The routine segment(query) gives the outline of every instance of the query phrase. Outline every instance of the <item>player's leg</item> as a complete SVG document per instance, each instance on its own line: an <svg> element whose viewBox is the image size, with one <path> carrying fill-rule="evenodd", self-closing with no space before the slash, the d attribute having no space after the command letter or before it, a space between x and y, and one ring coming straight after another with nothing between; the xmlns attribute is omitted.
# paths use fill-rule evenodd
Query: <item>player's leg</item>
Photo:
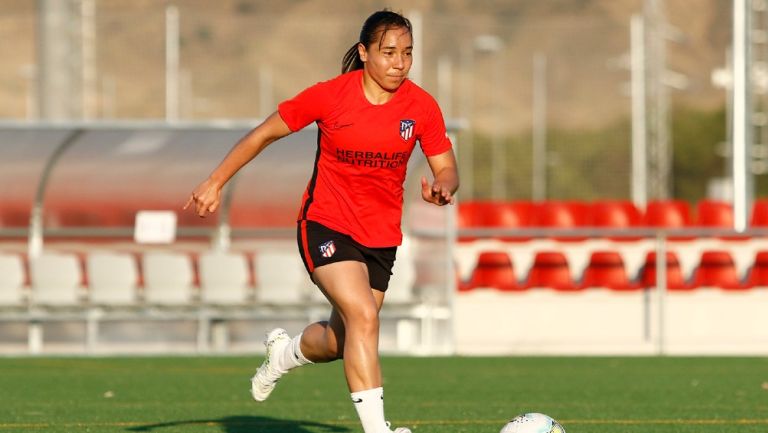
<svg viewBox="0 0 768 433"><path fill-rule="evenodd" d="M379 321L378 316L379 304L369 284L368 272L366 264L358 261L343 261L319 267L314 270L313 277L320 288L328 298L341 319L343 326L343 348L344 368L349 388L353 392L381 386L381 378L378 355Z"/></svg>
<svg viewBox="0 0 768 433"><path fill-rule="evenodd" d="M329 320L316 322L307 326L301 334L301 344L300 349L304 356L315 363L320 363L329 362L343 358L345 334L344 323L338 311L334 308L331 313ZM372 291L377 304L377 310L380 310L384 299L383 292L376 290Z"/></svg>
<svg viewBox="0 0 768 433"><path fill-rule="evenodd" d="M379 311L384 299L384 292L371 288L367 264L361 262L345 261L317 268L313 274L313 278L329 299L343 324L343 343L338 345L340 333L333 333L337 348L343 348L344 369L353 402L364 429L365 433L379 433L392 432L384 417L384 404L381 374L378 352L379 330ZM395 433L411 433L407 428L397 428ZM324 329L333 331L334 327L328 327Z"/></svg>
<svg viewBox="0 0 768 433"><path fill-rule="evenodd" d="M343 352L345 332L343 322L338 312L333 308L329 320L316 322L309 325L305 328L301 334L301 351L311 362L319 363L329 362L343 358Z"/></svg>
<svg viewBox="0 0 768 433"><path fill-rule="evenodd" d="M279 378L293 368L310 363L321 363L330 362L342 358L343 354L345 334L344 323L338 311L333 308L328 321L315 322L307 326L302 332L291 339L283 329L278 328L271 331L267 336L266 340L267 354L264 362L252 379L252 395L258 401L264 401L274 388ZM383 292L373 290L378 312L383 301Z"/></svg>

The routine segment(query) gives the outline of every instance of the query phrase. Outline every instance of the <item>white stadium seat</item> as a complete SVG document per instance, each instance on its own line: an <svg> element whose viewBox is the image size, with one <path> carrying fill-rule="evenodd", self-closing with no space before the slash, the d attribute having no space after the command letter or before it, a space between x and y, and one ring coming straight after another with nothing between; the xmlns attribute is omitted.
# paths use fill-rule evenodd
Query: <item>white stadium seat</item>
<svg viewBox="0 0 768 433"><path fill-rule="evenodd" d="M137 301L138 271L135 259L131 254L112 252L95 252L88 255L86 259L86 267L89 278L89 299L92 303L109 306L128 305L133 304Z"/></svg>
<svg viewBox="0 0 768 433"><path fill-rule="evenodd" d="M270 251L260 250L254 256L254 269L256 280L256 294L258 302L266 304L293 304L302 302L311 294L310 290L315 290L319 292L312 284L304 268L301 258L295 250L287 251Z"/></svg>
<svg viewBox="0 0 768 433"><path fill-rule="evenodd" d="M249 273L247 260L243 255L232 253L210 252L202 255L199 260L200 271L201 297L203 302L214 304L239 304L247 301L249 293Z"/></svg>
<svg viewBox="0 0 768 433"><path fill-rule="evenodd" d="M166 252L149 252L143 255L144 293L144 298L147 303L165 305L182 305L190 303L193 298L193 287L194 277L191 259L187 254Z"/></svg>
<svg viewBox="0 0 768 433"><path fill-rule="evenodd" d="M0 254L0 305L5 306L11 306L23 304L24 299L24 267L22 259L19 255L11 254Z"/></svg>
<svg viewBox="0 0 768 433"><path fill-rule="evenodd" d="M74 305L79 304L82 278L82 271L77 255L64 253L46 252L31 260L30 265L31 272L32 302L39 305L56 306Z"/></svg>

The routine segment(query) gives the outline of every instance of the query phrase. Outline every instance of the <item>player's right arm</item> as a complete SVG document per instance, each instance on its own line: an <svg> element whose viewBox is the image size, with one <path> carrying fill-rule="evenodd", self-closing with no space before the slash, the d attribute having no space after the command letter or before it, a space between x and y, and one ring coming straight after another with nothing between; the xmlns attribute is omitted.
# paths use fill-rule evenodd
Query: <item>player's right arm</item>
<svg viewBox="0 0 768 433"><path fill-rule="evenodd" d="M220 203L221 190L226 183L236 172L259 154L265 148L273 142L288 135L292 132L279 114L275 112L236 143L227 155L213 171L206 180L199 184L193 191L183 209L185 209L194 204L196 213L201 217L213 212L217 209Z"/></svg>

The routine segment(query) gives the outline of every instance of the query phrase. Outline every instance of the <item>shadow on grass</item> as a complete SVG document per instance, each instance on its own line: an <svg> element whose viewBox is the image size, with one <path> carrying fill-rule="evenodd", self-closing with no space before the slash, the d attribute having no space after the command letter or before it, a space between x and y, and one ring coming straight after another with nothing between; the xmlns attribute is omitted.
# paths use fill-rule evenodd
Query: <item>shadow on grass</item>
<svg viewBox="0 0 768 433"><path fill-rule="evenodd" d="M350 428L308 421L294 420L286 420L260 416L230 416L216 419L206 419L175 421L131 427L126 431L135 432L153 432L162 433L163 428L182 426L219 426L222 433L342 433L349 432Z"/></svg>

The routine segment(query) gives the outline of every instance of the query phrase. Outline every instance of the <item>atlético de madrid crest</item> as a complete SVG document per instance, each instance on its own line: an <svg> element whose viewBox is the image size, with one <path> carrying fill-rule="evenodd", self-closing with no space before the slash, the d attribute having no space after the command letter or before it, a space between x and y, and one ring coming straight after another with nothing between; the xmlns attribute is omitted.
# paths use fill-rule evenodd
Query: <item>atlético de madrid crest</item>
<svg viewBox="0 0 768 433"><path fill-rule="evenodd" d="M330 240L320 245L319 248L320 251L322 256L328 258L332 257L336 250L335 244L333 240Z"/></svg>
<svg viewBox="0 0 768 433"><path fill-rule="evenodd" d="M415 120L406 119L400 121L400 134L403 139L407 141L413 136Z"/></svg>

